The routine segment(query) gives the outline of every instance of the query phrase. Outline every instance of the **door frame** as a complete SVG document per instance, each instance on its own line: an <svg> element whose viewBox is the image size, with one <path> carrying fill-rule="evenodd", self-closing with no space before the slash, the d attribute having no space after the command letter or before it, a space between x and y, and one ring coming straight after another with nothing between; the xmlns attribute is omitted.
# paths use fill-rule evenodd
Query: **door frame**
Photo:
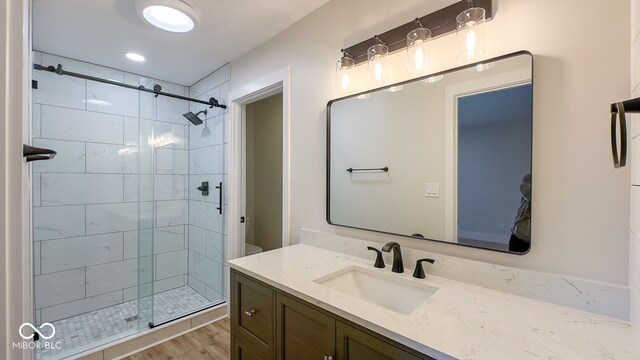
<svg viewBox="0 0 640 360"><path fill-rule="evenodd" d="M229 227L228 258L232 259L244 256L245 252L244 242L246 230L246 223L240 223L240 217L245 216L246 198L245 190L246 186L245 170L246 161L244 149L245 145L246 105L282 92L282 136L282 195L282 247L290 245L290 194L291 182L290 175L291 155L290 151L291 145L290 129L291 125L291 68L288 66L237 88L229 93L230 120L229 159L229 212L230 216L228 220Z"/></svg>

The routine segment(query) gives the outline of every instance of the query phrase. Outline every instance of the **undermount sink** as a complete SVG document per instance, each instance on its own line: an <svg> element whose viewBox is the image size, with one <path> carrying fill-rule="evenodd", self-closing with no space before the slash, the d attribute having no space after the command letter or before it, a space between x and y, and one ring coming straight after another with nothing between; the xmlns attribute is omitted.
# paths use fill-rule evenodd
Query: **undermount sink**
<svg viewBox="0 0 640 360"><path fill-rule="evenodd" d="M405 314L409 314L439 289L407 279L391 273L387 274L357 266L350 266L338 271L317 279L314 282L328 287L346 294L378 305L397 312Z"/></svg>

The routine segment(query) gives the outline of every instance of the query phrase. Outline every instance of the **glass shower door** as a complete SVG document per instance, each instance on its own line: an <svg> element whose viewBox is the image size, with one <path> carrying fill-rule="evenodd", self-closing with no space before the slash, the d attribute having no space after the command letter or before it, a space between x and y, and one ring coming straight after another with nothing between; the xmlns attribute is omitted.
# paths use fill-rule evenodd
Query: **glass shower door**
<svg viewBox="0 0 640 360"><path fill-rule="evenodd" d="M63 358L133 334L148 327L153 318L153 217L152 188L152 148L141 141L151 129L151 122L144 120L145 114L153 114L153 104L145 103L138 91L87 80L34 70L34 78L39 84L33 91L32 145L57 151L54 160L32 162L33 204L34 325L51 324L42 328L55 333L52 339L40 339L60 344L58 348L36 350L36 357L40 359ZM34 53L36 63L47 65L62 64L66 70L123 82L138 82L138 77L118 71L43 53Z"/></svg>

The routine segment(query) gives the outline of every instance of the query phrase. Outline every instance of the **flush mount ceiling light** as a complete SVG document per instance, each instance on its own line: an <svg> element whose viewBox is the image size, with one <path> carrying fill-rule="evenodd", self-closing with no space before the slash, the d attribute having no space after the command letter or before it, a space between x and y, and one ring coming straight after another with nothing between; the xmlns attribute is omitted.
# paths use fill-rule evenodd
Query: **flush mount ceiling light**
<svg viewBox="0 0 640 360"><path fill-rule="evenodd" d="M138 62L143 62L146 60L145 57L139 54L130 52L128 53L126 53L125 56L126 57L130 60Z"/></svg>
<svg viewBox="0 0 640 360"><path fill-rule="evenodd" d="M136 0L135 5L137 11L139 15L144 21L153 26L169 32L184 33L191 31L200 23L200 14L196 9L187 3L181 0Z"/></svg>

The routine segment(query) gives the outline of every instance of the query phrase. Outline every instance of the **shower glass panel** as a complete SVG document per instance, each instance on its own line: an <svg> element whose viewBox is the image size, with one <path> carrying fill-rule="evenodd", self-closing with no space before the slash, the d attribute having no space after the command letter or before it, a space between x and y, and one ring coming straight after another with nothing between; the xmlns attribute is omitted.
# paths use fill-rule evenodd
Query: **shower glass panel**
<svg viewBox="0 0 640 360"><path fill-rule="evenodd" d="M78 78L39 71L33 72L38 87L33 90L32 142L34 146L57 150L57 156L51 160L32 163L33 192L34 320L36 328L48 322L55 328L54 340L61 348L36 350L37 359L59 359L81 353L175 319L224 302L224 275L223 216L220 212L222 192L215 187L223 182L223 112L211 108L205 124L195 127L182 116L191 108L189 102ZM66 58L35 52L33 61L44 66L62 64L65 70L148 88L159 83L165 92L188 96L187 87L162 82ZM205 196L197 189L204 180L209 182L209 195Z"/></svg>

